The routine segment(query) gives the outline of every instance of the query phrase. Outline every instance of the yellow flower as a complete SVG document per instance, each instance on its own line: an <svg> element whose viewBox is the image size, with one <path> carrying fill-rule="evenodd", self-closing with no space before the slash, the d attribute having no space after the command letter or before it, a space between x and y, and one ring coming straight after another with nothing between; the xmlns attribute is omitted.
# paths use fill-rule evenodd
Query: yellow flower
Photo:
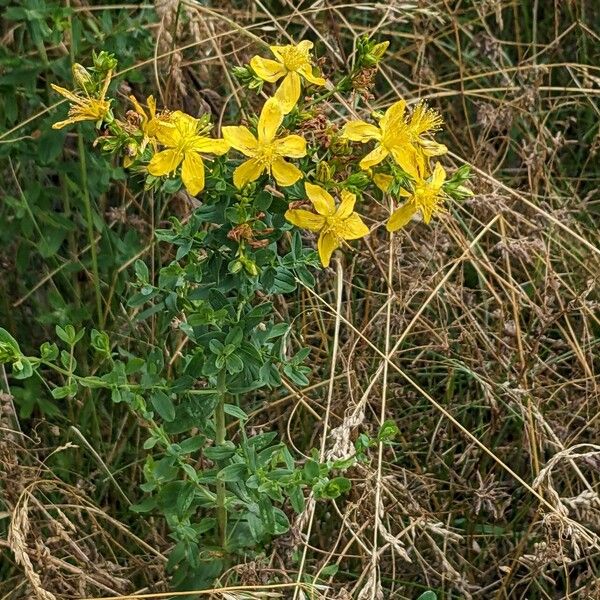
<svg viewBox="0 0 600 600"><path fill-rule="evenodd" d="M103 86L98 98L93 98L87 95L83 96L72 92L55 84L51 84L52 89L66 98L71 102L68 113L68 118L62 121L53 124L53 129L59 129L71 124L83 121L89 121L98 122L105 118L110 109L110 100L106 100L105 97L111 78L111 72L109 71L106 76Z"/></svg>
<svg viewBox="0 0 600 600"><path fill-rule="evenodd" d="M191 195L197 195L204 187L205 179L204 164L201 154L223 155L229 150L230 146L224 139L215 139L198 134L200 121L180 111L176 111L170 115L170 122L173 126L161 126L156 128L155 134L158 141L167 148L155 154L148 165L148 172L155 177L166 175L174 172L182 163L181 176L184 186Z"/></svg>
<svg viewBox="0 0 600 600"><path fill-rule="evenodd" d="M424 102L419 102L413 110L408 123L409 128L415 144L417 144L423 154L428 157L437 156L447 153L447 147L423 136L426 134L434 132L440 129L444 121L437 111L428 108Z"/></svg>
<svg viewBox="0 0 600 600"><path fill-rule="evenodd" d="M229 126L223 127L223 136L230 146L238 150L249 158L235 169L233 176L234 185L239 189L243 188L248 182L257 180L265 171L273 176L277 183L282 186L291 186L302 177L302 172L295 166L285 161L282 157L299 158L306 156L306 140L298 135L290 135L279 139L275 137L278 129L283 121L284 114L279 101L274 98L270 98L265 102L259 118L256 138L245 126Z"/></svg>
<svg viewBox="0 0 600 600"><path fill-rule="evenodd" d="M136 113L140 116L140 128L144 136L140 146L140 152L143 152L148 143L152 143L154 147L158 130L168 122L168 118L159 114L157 116L156 101L152 95L147 98L148 114L133 95L128 96L133 105Z"/></svg>
<svg viewBox="0 0 600 600"><path fill-rule="evenodd" d="M337 209L333 197L325 190L319 186L308 183L305 183L306 194L312 203L316 213L301 209L290 209L285 214L286 219L296 226L320 233L317 246L322 265L326 267L329 265L332 253L346 240L358 239L368 234L369 230L359 215L353 212L356 199L355 195L346 190L341 191L341 201Z"/></svg>
<svg viewBox="0 0 600 600"><path fill-rule="evenodd" d="M411 219L416 212L420 212L426 225L430 222L432 216L437 213L444 212L440 204L443 200L441 189L446 177L446 172L439 162L435 167L430 181L428 181L418 174L414 184L412 193L405 190L401 190L400 194L408 199L403 205L393 212L388 221L387 226L387 230L391 232L395 231L405 226Z"/></svg>
<svg viewBox="0 0 600 600"><path fill-rule="evenodd" d="M342 137L350 140L365 143L375 139L378 143L375 148L361 160L360 165L362 169L367 169L381 162L390 154L398 165L410 175L414 175L417 170L425 171L425 156L431 156L441 154L446 151L445 146L428 140L424 135L438 128L441 122L439 117L435 111L429 110L422 104L418 105L408 122L405 115L407 105L403 99L391 105L379 121L379 127L361 120L356 120L346 123L342 132Z"/></svg>
<svg viewBox="0 0 600 600"><path fill-rule="evenodd" d="M270 46L271 51L277 60L267 59L257 56L253 57L250 62L251 67L259 78L272 83L277 81L282 77L284 78L274 96L282 103L284 114L290 112L299 99L301 91L301 77L313 84L321 86L325 85L325 79L313 76L310 51L313 47L313 43L306 40L297 45L277 46Z"/></svg>

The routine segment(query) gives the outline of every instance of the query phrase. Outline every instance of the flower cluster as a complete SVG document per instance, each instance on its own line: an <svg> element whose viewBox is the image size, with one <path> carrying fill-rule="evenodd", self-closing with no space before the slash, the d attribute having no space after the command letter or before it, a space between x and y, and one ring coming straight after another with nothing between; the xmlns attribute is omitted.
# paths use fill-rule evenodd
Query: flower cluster
<svg viewBox="0 0 600 600"><path fill-rule="evenodd" d="M232 185L241 194L253 182L265 184L269 181L284 189L283 197L288 199L287 222L318 234L317 248L323 266L327 266L334 251L348 240L356 240L368 234L369 228L354 210L358 198L366 196L370 185L400 202L387 221L386 227L390 233L404 227L418 214L426 224L436 215L444 212L444 199L449 196L458 199L470 193L462 184L469 174L459 170L451 180L440 163L431 164L433 160L447 152L447 147L433 139L441 128L442 119L439 113L420 102L410 111L405 100L398 100L383 113L373 112L370 120L349 120L341 126L326 115L336 94L353 86L354 93L365 95L365 86L374 86L372 74L387 47L387 42L376 44L362 39L357 64L359 70L335 84L326 82L315 66L311 56L312 42L269 47L274 58L254 56L247 67L237 67L234 73L246 87L261 89L265 83L276 84L273 95L265 101L256 119L245 124L223 126L221 138L211 135L212 126L207 115L197 118L178 110L158 110L154 98L148 96L145 109L134 96L129 96L133 107L121 121L113 116L110 100L106 96L114 67L110 54L99 53L91 72L76 64L73 71L76 88L74 92L53 85L54 89L71 101L68 118L54 125L60 127L82 121L91 121L104 129L100 141L104 148L123 155L123 165L147 173L147 185L159 185L167 179L178 178L190 195L199 195L207 185L206 161L214 161L226 154L233 157L220 162L218 169L208 170L208 175L226 182L230 172ZM233 155L234 151L244 157L240 163Z"/></svg>

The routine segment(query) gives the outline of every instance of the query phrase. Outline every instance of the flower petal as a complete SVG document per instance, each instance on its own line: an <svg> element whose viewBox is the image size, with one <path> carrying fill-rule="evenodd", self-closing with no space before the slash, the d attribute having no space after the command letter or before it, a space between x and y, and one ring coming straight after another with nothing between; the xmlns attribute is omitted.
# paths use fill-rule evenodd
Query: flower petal
<svg viewBox="0 0 600 600"><path fill-rule="evenodd" d="M273 160L271 167L272 175L278 184L284 187L292 185L302 178L302 172L294 165L287 162L282 158L278 157Z"/></svg>
<svg viewBox="0 0 600 600"><path fill-rule="evenodd" d="M274 140L277 130L282 123L284 114L280 102L275 98L269 98L265 103L262 109L258 123L258 144L268 144Z"/></svg>
<svg viewBox="0 0 600 600"><path fill-rule="evenodd" d="M219 156L221 156L228 152L230 148L230 144L224 139L213 138L202 136L195 136L191 148L195 151L203 153L213 154Z"/></svg>
<svg viewBox="0 0 600 600"><path fill-rule="evenodd" d="M250 65L258 77L263 80L273 83L282 77L286 72L284 65L277 61L263 58L259 56L255 56L250 60Z"/></svg>
<svg viewBox="0 0 600 600"><path fill-rule="evenodd" d="M438 190L441 188L446 178L446 173L443 167L440 163L436 163L433 173L431 182L431 186Z"/></svg>
<svg viewBox="0 0 600 600"><path fill-rule="evenodd" d="M176 170L182 159L182 157L180 153L173 149L167 149L155 154L148 165L148 172L154 176L161 176L166 175Z"/></svg>
<svg viewBox="0 0 600 600"><path fill-rule="evenodd" d="M294 225L301 228L316 232L321 230L324 226L326 222L325 217L303 209L293 209L286 211L285 218Z"/></svg>
<svg viewBox="0 0 600 600"><path fill-rule="evenodd" d="M79 115L81 116L76 116L70 117L65 120L58 122L54 123L52 126L53 129L60 129L64 127L75 123L89 120L87 117Z"/></svg>
<svg viewBox="0 0 600 600"><path fill-rule="evenodd" d="M352 240L361 238L365 236L369 233L369 228L363 221L359 214L354 213L344 220L336 231L337 234L342 238L346 240Z"/></svg>
<svg viewBox="0 0 600 600"><path fill-rule="evenodd" d="M225 140L230 146L241 152L245 155L251 157L255 156L258 148L258 142L255 136L251 133L247 127L243 126L226 126L222 128L222 133Z"/></svg>
<svg viewBox="0 0 600 600"><path fill-rule="evenodd" d="M381 130L376 126L361 120L348 121L343 127L342 136L343 137L352 141L366 142L374 139L379 141L381 138Z"/></svg>
<svg viewBox="0 0 600 600"><path fill-rule="evenodd" d="M400 123L404 123L404 114L406 110L406 102L401 99L389 107L380 121L380 126L382 130L396 126Z"/></svg>
<svg viewBox="0 0 600 600"><path fill-rule="evenodd" d="M235 169L233 175L233 183L237 189L242 189L246 184L259 178L265 169L258 160L252 158L244 162Z"/></svg>
<svg viewBox="0 0 600 600"><path fill-rule="evenodd" d="M302 137L298 135L290 135L275 142L275 148L280 155L292 158L301 158L306 156L306 140Z"/></svg>
<svg viewBox="0 0 600 600"><path fill-rule="evenodd" d="M142 123L146 123L148 119L148 118L144 110L138 100L132 95L130 95L129 98L130 102L133 104L135 112L141 117L142 121Z"/></svg>
<svg viewBox="0 0 600 600"><path fill-rule="evenodd" d="M341 190L341 201L339 206L335 214L336 218L341 219L348 219L353 212L356 200L356 195L352 193L347 190Z"/></svg>
<svg viewBox="0 0 600 600"><path fill-rule="evenodd" d="M175 113L171 113L169 121L160 121L155 132L155 136L159 142L163 145L174 149L179 143L181 139L181 131L173 117Z"/></svg>
<svg viewBox="0 0 600 600"><path fill-rule="evenodd" d="M150 117L151 119L155 118L156 114L156 103L155 99L153 95L151 95L147 97L147 104L149 111Z"/></svg>
<svg viewBox="0 0 600 600"><path fill-rule="evenodd" d="M408 174L415 179L419 179L424 169L424 162L422 157L419 152L417 152L413 146L409 144L404 145L391 148L391 154L397 164Z"/></svg>
<svg viewBox="0 0 600 600"><path fill-rule="evenodd" d="M330 262L331 256L335 250L339 247L339 241L335 234L328 232L323 232L319 237L317 246L319 255L322 263L324 267L328 267Z"/></svg>
<svg viewBox="0 0 600 600"><path fill-rule="evenodd" d="M387 157L389 153L387 149L381 145L377 145L374 150L373 150L362 159L359 164L362 169L365 170L383 161Z"/></svg>
<svg viewBox="0 0 600 600"><path fill-rule="evenodd" d="M336 210L334 198L324 189L320 186L305 182L305 189L307 196L312 203L317 213L326 217L334 215Z"/></svg>
<svg viewBox="0 0 600 600"><path fill-rule="evenodd" d="M200 121L197 119L181 111L176 111L170 114L170 121L174 123L179 132L182 137L190 137L196 135L199 128Z"/></svg>
<svg viewBox="0 0 600 600"><path fill-rule="evenodd" d="M382 192L387 193L394 180L394 177L390 175L382 173L378 173L373 176L373 180L375 184Z"/></svg>
<svg viewBox="0 0 600 600"><path fill-rule="evenodd" d="M290 46L286 46L269 46L270 49L273 54L279 62L284 63L283 59L283 55L287 50Z"/></svg>
<svg viewBox="0 0 600 600"><path fill-rule="evenodd" d="M313 42L309 40L303 40L297 44L296 48L303 53L308 54L312 49L314 46Z"/></svg>
<svg viewBox="0 0 600 600"><path fill-rule="evenodd" d="M195 152L187 152L183 161L182 168L182 181L186 189L190 195L195 196L204 188L205 180L205 171L203 161L199 154Z"/></svg>
<svg viewBox="0 0 600 600"><path fill-rule="evenodd" d="M313 75L313 70L311 64L305 64L296 71L305 78L309 82L315 85L322 86L326 85L326 80L322 77L317 76Z"/></svg>
<svg viewBox="0 0 600 600"><path fill-rule="evenodd" d="M416 207L414 203L409 201L404 204L391 215L386 225L386 229L390 232L396 231L405 226L411 219L416 212Z"/></svg>
<svg viewBox="0 0 600 600"><path fill-rule="evenodd" d="M301 85L300 76L295 72L288 72L280 85L276 91L274 96L280 103L284 114L288 114L292 110L299 100L301 91Z"/></svg>
<svg viewBox="0 0 600 600"><path fill-rule="evenodd" d="M75 94L69 90L60 86L53 84L51 84L52 89L66 98L72 103L80 105L85 104L87 99L85 99Z"/></svg>
<svg viewBox="0 0 600 600"><path fill-rule="evenodd" d="M423 138L419 138L419 145L421 150L424 155L430 157L435 156L439 156L447 153L448 149L445 145L435 142L431 140L427 140Z"/></svg>

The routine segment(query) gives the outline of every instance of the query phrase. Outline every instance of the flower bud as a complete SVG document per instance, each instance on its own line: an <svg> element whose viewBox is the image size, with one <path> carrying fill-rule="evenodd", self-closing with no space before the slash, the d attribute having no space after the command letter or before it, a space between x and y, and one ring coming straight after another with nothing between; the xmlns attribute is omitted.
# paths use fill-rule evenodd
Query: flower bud
<svg viewBox="0 0 600 600"><path fill-rule="evenodd" d="M250 259L245 256L240 256L239 261L243 266L247 273L252 276L257 276L259 272L257 265Z"/></svg>
<svg viewBox="0 0 600 600"><path fill-rule="evenodd" d="M385 41L377 44L372 48L369 54L377 63L381 60L389 45L389 41Z"/></svg>
<svg viewBox="0 0 600 600"><path fill-rule="evenodd" d="M248 68L244 66L234 66L231 70L232 75L242 83L245 83L252 79L252 74Z"/></svg>
<svg viewBox="0 0 600 600"><path fill-rule="evenodd" d="M358 61L358 65L362 68L367 68L376 66L381 60L389 45L389 41L379 42L381 43L375 43L364 36L363 36L357 45Z"/></svg>
<svg viewBox="0 0 600 600"><path fill-rule="evenodd" d="M231 274L235 274L242 270L243 266L242 262L239 260L234 260L230 262L228 266L228 270Z"/></svg>
<svg viewBox="0 0 600 600"><path fill-rule="evenodd" d="M14 350L12 346L4 342L0 342L0 364L5 363L11 362L17 358L18 354Z"/></svg>
<svg viewBox="0 0 600 600"><path fill-rule="evenodd" d="M318 163L316 170L316 179L321 182L325 183L332 180L333 173L331 168L326 161L322 161Z"/></svg>
<svg viewBox="0 0 600 600"><path fill-rule="evenodd" d="M91 92L93 85L93 80L91 75L87 69L77 62L72 65L72 74L73 80L76 86L82 90L87 92Z"/></svg>
<svg viewBox="0 0 600 600"><path fill-rule="evenodd" d="M369 177L367 173L361 172L352 173L347 179L345 183L349 186L363 189L369 182Z"/></svg>
<svg viewBox="0 0 600 600"><path fill-rule="evenodd" d="M117 67L118 61L114 57L114 55L103 50L98 54L93 53L93 59L94 67L96 71L103 74L113 70Z"/></svg>

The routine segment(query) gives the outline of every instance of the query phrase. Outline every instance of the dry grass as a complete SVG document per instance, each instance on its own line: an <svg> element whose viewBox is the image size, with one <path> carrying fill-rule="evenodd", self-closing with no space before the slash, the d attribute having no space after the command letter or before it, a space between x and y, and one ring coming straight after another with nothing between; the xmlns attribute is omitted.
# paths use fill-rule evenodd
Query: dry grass
<svg viewBox="0 0 600 600"><path fill-rule="evenodd" d="M393 418L401 430L396 446L377 449L372 462L355 468L350 496L327 507L309 502L287 538L277 540L269 557L231 569L214 598L313 598L348 599L416 598L424 589L436 589L440 598L555 598L578 600L600 598L599 394L600 342L598 216L598 98L600 94L599 39L591 24L598 12L591 2L531 3L530 23L520 21L517 2L394 1L383 3L260 1L212 9L191 0L181 2L188 19L174 19L179 2L158 2L154 72L160 97L193 113L209 109L220 119L235 107L239 95L225 65L246 62L263 40L310 37L320 41L331 73L345 65L354 39L366 32L393 41L383 72L385 93L372 100L373 109L386 106L396 98L429 99L446 117L451 162L473 164L475 196L429 227L415 223L391 240L381 226L387 208L375 205L369 216L373 237L335 269L321 273L316 293L306 289L280 309L297 317L298 335L313 348L316 384L257 409L250 424L257 429L278 427L300 454L316 446L323 456L344 456L360 431L374 433L383 420ZM51 437L41 437L42 450L18 433L14 420L4 422L3 461L11 526L6 545L17 567L3 598L133 597L163 597L163 554L169 544L159 523L153 539L141 540L89 500L94 495L64 486L43 464L52 447ZM589 46L587 64L574 59L573 48ZM142 577L148 582L145 591L131 586ZM338 573L324 576L323 568L336 564ZM265 585L276 576L283 587ZM110 470L112 456L101 457Z"/></svg>

